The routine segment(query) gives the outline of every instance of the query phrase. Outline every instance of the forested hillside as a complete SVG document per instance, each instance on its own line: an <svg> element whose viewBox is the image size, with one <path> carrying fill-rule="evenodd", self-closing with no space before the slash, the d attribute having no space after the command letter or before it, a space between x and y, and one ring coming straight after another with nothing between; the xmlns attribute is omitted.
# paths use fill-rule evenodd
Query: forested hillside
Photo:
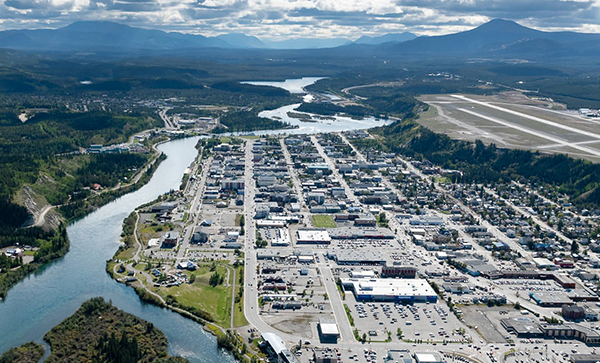
<svg viewBox="0 0 600 363"><path fill-rule="evenodd" d="M47 112L40 112L23 123L17 117L18 107L2 109L0 113L0 187L0 248L10 246L31 247L36 251L34 262L30 264L23 264L21 259L13 260L2 255L0 262L0 298L4 297L8 289L28 273L35 270L41 264L65 254L69 247L65 227L61 226L55 230L37 227L21 228L30 218L30 213L24 205L34 203L27 198L36 198L35 202L42 207L46 203L63 206L69 217L77 216L77 210L68 206L79 206L93 193L93 187L109 188L128 179L151 158L152 154L80 154L79 150L94 144L104 144L125 142L135 133L161 124L144 114L122 115L105 112L72 112L58 109ZM23 193L25 186L28 193Z"/></svg>

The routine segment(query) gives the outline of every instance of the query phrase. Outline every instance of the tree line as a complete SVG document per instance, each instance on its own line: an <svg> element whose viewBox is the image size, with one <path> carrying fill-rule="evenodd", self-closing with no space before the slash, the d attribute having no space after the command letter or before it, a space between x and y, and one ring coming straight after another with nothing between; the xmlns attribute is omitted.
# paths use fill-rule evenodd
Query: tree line
<svg viewBox="0 0 600 363"><path fill-rule="evenodd" d="M462 177L458 176L453 177L453 182L500 183L516 180L548 185L569 196L574 203L583 207L596 208L600 205L600 165L585 160L575 159L563 154L547 154L526 150L498 148L495 144L485 145L480 139L473 142L453 140L446 135L436 133L418 124L411 119L406 119L388 126L377 128L372 132L378 139L362 139L353 141L357 146L399 153L420 160L427 160L444 168L462 171Z"/></svg>

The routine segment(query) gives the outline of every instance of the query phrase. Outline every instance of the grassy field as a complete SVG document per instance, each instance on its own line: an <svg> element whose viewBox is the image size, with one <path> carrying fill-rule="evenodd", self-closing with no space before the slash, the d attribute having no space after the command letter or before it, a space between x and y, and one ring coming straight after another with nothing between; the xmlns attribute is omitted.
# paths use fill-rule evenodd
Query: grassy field
<svg viewBox="0 0 600 363"><path fill-rule="evenodd" d="M248 325L243 313L243 294L238 293L243 290L243 263L236 267L232 266L228 259L211 263L201 263L195 271L188 271L184 272L190 279L193 275L194 282L190 284L186 283L176 286L169 287L163 286L158 287L150 286L144 279L143 283L150 289L162 297L168 303L194 313L194 308L201 317L206 313L215 324L227 329L231 327L232 321L233 285L235 285L235 294L237 298L233 308L233 323L235 327ZM151 225L140 223L138 232L141 236L142 241L158 237L161 231L170 230L171 226ZM119 251L107 265L107 270L112 274L119 263L114 261L118 260L127 261L131 259L137 247L132 245L131 248ZM160 260L143 260L132 267L139 272L144 271L149 272L158 263L174 266L175 261L162 259ZM212 287L209 282L211 277L216 272L223 277L223 283ZM126 277L127 272L122 273L115 273L114 279ZM243 261L243 253L238 258ZM231 251L224 251L223 253L234 253Z"/></svg>
<svg viewBox="0 0 600 363"><path fill-rule="evenodd" d="M160 287L157 292L165 299L168 295L174 296L180 304L187 306L195 307L210 313L213 317L216 324L225 327L229 327L230 323L231 297L231 281L225 281L223 285L218 285L215 287L209 286L209 279L212 273L209 266L200 266L197 270L192 272L188 272L188 275L195 275L197 280L192 284L184 284L180 286L168 287ZM227 268L221 265L217 265L216 271L223 276L227 276Z"/></svg>
<svg viewBox="0 0 600 363"><path fill-rule="evenodd" d="M235 303L234 310L234 317L233 322L235 327L238 327L248 325L248 322L245 317L243 312L244 306L243 301L243 294L239 302ZM240 294L239 293L240 289L244 289L243 283L243 279L244 269L242 264L236 268L236 295Z"/></svg>
<svg viewBox="0 0 600 363"><path fill-rule="evenodd" d="M336 223L331 215L313 215L312 218L313 223L314 227L321 228L333 228L337 227Z"/></svg>
<svg viewBox="0 0 600 363"><path fill-rule="evenodd" d="M451 183L451 180L447 177L435 177L434 180L436 183L440 183L444 184Z"/></svg>
<svg viewBox="0 0 600 363"><path fill-rule="evenodd" d="M117 259L123 261L127 261L133 258L135 251L134 249L124 249L126 250L121 250L119 253L114 256L114 259Z"/></svg>

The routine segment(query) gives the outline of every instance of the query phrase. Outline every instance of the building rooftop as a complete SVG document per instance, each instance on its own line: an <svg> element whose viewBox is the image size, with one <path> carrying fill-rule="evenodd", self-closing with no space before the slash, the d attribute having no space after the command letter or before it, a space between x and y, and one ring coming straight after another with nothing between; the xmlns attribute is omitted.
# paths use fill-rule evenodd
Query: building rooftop
<svg viewBox="0 0 600 363"><path fill-rule="evenodd" d="M361 263L380 264L384 264L386 260L382 252L378 250L353 250L346 249L342 250L339 250L332 253L335 257L336 261L340 264L352 264Z"/></svg>
<svg viewBox="0 0 600 363"><path fill-rule="evenodd" d="M600 355L594 354L572 354L571 357L571 361L574 363L584 363L595 362L593 363L600 361Z"/></svg>
<svg viewBox="0 0 600 363"><path fill-rule="evenodd" d="M541 335L542 331L540 330L539 325L534 319L526 317L513 317L509 318L505 318L501 319L501 323L506 329L510 331L514 331L518 335Z"/></svg>
<svg viewBox="0 0 600 363"><path fill-rule="evenodd" d="M432 296L436 295L435 291L431 287L427 281L423 279L342 279L343 285L352 284L356 293L382 296Z"/></svg>
<svg viewBox="0 0 600 363"><path fill-rule="evenodd" d="M271 347L275 352L277 354L281 353L282 351L286 349L285 345L282 339L277 335L273 333L268 332L266 333L262 333L262 338L267 342L268 342Z"/></svg>
<svg viewBox="0 0 600 363"><path fill-rule="evenodd" d="M308 229L297 230L297 238L298 242L313 243L331 243L331 238L326 230Z"/></svg>
<svg viewBox="0 0 600 363"><path fill-rule="evenodd" d="M415 352L414 354L415 360L419 363L439 363L444 362L444 361L440 354L436 352Z"/></svg>
<svg viewBox="0 0 600 363"><path fill-rule="evenodd" d="M565 304L569 305L573 303L573 302L565 292L556 291L550 292L540 292L536 291L529 294L539 305L557 305L557 306Z"/></svg>
<svg viewBox="0 0 600 363"><path fill-rule="evenodd" d="M326 318L320 318L319 320L319 324L321 332L324 335L340 335L337 325L334 320Z"/></svg>

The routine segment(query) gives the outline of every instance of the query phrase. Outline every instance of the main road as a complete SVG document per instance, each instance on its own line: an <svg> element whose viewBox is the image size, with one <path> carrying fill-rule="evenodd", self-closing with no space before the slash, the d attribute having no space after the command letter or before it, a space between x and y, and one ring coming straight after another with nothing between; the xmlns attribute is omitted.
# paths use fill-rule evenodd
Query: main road
<svg viewBox="0 0 600 363"><path fill-rule="evenodd" d="M294 344L298 342L300 338L292 335L287 334L272 327L265 323L260 314L260 308L258 302L258 293L256 276L258 275L257 267L258 265L254 248L256 240L256 227L254 219L254 197L256 193L256 189L253 176L254 172L252 148L254 140L246 140L245 155L244 192L245 244L243 249L245 258L244 279L244 314L249 323L262 333L270 332L275 333L281 338L290 344Z"/></svg>

